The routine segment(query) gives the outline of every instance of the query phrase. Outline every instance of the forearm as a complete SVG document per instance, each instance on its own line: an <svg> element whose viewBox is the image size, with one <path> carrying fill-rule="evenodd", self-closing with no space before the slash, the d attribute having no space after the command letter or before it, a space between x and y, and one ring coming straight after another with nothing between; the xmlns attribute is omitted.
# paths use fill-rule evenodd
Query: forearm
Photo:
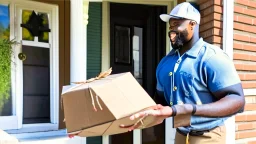
<svg viewBox="0 0 256 144"><path fill-rule="evenodd" d="M244 102L245 104L244 97L239 96L235 95L229 95L223 98L218 101L212 103L200 105L196 105L196 113L193 115L208 117L222 117L231 115L236 113L244 107ZM191 114L193 110L193 106L189 104L186 104L182 105L176 105L177 115L184 114Z"/></svg>

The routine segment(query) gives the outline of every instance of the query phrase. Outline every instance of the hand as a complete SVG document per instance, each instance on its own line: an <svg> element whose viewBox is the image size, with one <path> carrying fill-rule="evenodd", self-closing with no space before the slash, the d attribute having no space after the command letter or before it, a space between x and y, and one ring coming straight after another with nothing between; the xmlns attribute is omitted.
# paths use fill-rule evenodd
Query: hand
<svg viewBox="0 0 256 144"><path fill-rule="evenodd" d="M121 128L128 128L130 132L131 131L138 128L142 125L142 123L141 121L145 118L150 115L154 117L154 121L150 124L148 125L157 125L162 123L164 119L165 119L171 116L172 115L172 111L171 107L167 106L157 105L156 106L150 107L150 108L146 110L135 114L130 117L131 120L139 120L133 125L124 126L126 125L120 125Z"/></svg>

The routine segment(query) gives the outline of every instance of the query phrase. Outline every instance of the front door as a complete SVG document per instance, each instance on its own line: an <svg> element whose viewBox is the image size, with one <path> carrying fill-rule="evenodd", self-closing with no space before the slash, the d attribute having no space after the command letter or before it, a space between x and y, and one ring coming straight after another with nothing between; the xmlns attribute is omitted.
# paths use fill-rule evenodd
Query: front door
<svg viewBox="0 0 256 144"><path fill-rule="evenodd" d="M148 93L150 96L154 96L156 82L155 77L155 73L156 67L160 59L164 56L165 52L166 37L165 34L166 28L166 24L160 21L159 14L166 13L166 7L158 6L137 5L133 4L126 4L110 3L110 42L111 46L110 53L110 63L114 73L131 72L137 80ZM142 140L143 144L151 144L164 143L164 124L151 128L146 129L142 131ZM111 136L111 144L133 144L133 132L127 132L129 133L120 134Z"/></svg>
<svg viewBox="0 0 256 144"><path fill-rule="evenodd" d="M20 47L17 51L16 55L19 60L18 65L21 74L18 78L21 82L21 90L22 94L20 99L23 103L21 106L21 113L22 117L21 123L24 124L54 123L58 123L57 117L58 111L57 107L55 106L58 102L58 58L59 60L58 51L58 39L56 34L58 26L57 23L57 11L54 11L54 7L58 7L47 4L45 4L45 7L38 8L34 8L32 3L28 6L16 6L16 29L15 34L17 39L20 43Z"/></svg>

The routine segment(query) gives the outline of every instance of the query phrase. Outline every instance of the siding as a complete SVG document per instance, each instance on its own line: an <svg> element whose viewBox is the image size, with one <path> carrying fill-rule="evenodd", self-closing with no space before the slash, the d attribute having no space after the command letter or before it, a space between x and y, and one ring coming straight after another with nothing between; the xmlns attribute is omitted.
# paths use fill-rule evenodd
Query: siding
<svg viewBox="0 0 256 144"><path fill-rule="evenodd" d="M101 69L101 59L102 39L101 34L102 36L102 3L94 2L90 2L89 5L89 16L87 28L87 77L88 79L96 76L100 73Z"/></svg>
<svg viewBox="0 0 256 144"><path fill-rule="evenodd" d="M102 3L98 2L90 2L89 5L89 16L87 28L87 77L88 79L96 76L100 73L101 69L101 57L102 41L101 37L102 33ZM102 144L102 137L88 137L87 140L87 144Z"/></svg>

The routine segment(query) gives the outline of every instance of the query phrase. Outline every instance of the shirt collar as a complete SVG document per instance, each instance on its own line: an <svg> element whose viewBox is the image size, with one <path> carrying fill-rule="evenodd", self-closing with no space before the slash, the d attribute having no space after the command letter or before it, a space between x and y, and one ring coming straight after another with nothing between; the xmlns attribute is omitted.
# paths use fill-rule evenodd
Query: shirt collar
<svg viewBox="0 0 256 144"><path fill-rule="evenodd" d="M195 57L196 58L199 53L199 52L203 46L204 44L203 38L200 38L193 46L193 47L186 52L187 55L193 57ZM172 49L168 55L172 55L175 54L177 50L173 49Z"/></svg>

